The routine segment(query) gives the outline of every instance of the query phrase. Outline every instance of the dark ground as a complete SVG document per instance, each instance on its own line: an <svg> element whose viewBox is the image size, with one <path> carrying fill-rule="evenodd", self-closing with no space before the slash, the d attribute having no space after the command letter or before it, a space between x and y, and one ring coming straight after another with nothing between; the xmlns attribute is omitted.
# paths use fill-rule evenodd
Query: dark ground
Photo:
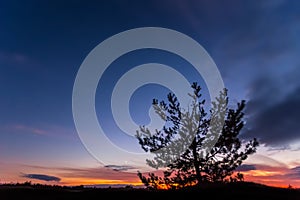
<svg viewBox="0 0 300 200"><path fill-rule="evenodd" d="M29 199L53 200L62 199L113 199L118 198L135 200L133 199L167 199L165 200L174 199L224 199L257 200L261 199L268 200L300 200L300 189L294 189L270 187L254 183L245 182L243 183L236 183L216 185L207 185L200 188L192 188L173 191L152 191L147 189L123 188L99 188L67 187L35 185L14 185L0 186L0 200Z"/></svg>

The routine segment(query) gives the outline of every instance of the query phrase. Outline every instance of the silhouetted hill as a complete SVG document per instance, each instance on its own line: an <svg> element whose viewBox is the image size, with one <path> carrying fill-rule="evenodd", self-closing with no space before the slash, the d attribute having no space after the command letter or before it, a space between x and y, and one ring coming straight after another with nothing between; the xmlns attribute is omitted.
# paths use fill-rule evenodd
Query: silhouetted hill
<svg viewBox="0 0 300 200"><path fill-rule="evenodd" d="M249 182L238 182L240 183L220 184L211 184L203 185L200 187L194 187L177 190L161 190L157 191L146 189L128 187L118 188L86 188L82 186L72 187L51 186L39 185L4 185L0 186L0 200L29 199L43 199L47 200L66 199L93 199L97 198L102 199L109 197L111 199L117 198L134 199L175 199L182 197L185 199L189 198L193 199L197 196L197 199L242 199L253 199L257 200L261 199L266 200L268 199L273 200L281 199L290 200L300 200L300 189L277 188Z"/></svg>

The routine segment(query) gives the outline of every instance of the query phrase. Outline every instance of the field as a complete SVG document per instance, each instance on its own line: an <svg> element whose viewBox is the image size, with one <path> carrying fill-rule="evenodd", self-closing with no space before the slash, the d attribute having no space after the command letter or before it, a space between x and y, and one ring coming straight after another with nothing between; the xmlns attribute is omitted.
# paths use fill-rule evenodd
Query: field
<svg viewBox="0 0 300 200"><path fill-rule="evenodd" d="M46 186L44 185L4 185L0 186L0 199L3 200L26 199L43 199L47 200L66 199L105 199L110 198L141 199L176 199L180 197L194 199L194 198L201 199L242 199L240 200L249 199L257 200L261 199L270 200L278 199L293 200L300 200L300 189L277 188L249 182L245 182L243 183L237 183L214 185L208 185L198 188L193 188L178 190L161 190L157 191L146 189L128 187L120 188L86 188L81 186L75 187Z"/></svg>

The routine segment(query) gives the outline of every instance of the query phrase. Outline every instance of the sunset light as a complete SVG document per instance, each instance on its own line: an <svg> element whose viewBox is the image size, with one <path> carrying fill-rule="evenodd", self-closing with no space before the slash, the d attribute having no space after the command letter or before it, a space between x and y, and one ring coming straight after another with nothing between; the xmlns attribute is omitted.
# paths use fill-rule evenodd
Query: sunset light
<svg viewBox="0 0 300 200"><path fill-rule="evenodd" d="M124 1L57 1L17 1L0 1L0 197L2 185L6 189L24 183L26 187L55 186L109 188L178 189L190 187L206 187L206 184L226 185L224 191L241 183L248 187L272 186L300 191L300 58L300 1L265 0L261 1L178 0Z"/></svg>

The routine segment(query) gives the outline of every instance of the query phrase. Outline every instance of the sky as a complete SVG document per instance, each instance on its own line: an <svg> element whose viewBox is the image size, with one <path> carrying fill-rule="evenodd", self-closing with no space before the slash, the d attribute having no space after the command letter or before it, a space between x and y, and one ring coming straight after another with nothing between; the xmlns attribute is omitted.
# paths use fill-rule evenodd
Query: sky
<svg viewBox="0 0 300 200"><path fill-rule="evenodd" d="M115 122L111 109L111 101L113 90L119 79L133 68L148 63L159 63L170 66L184 76L188 82L198 81L203 89L204 97L209 97L204 80L187 61L175 54L157 49L143 49L132 51L120 56L107 68L99 79L95 96L95 112L107 139L124 154L116 154L104 145L97 148L98 152L93 152L76 128L72 110L72 101L74 85L79 70L92 50L112 36L128 30L144 27L159 27L174 30L184 34L196 41L203 47L216 64L225 86L229 90L230 106L242 100L246 100L246 124L241 134L242 139L258 138L260 145L256 153L248 158L240 169L245 175L245 180L285 187L289 185L300 188L300 105L300 56L300 2L277 0L252 1L248 0L238 1L155 0L151 1L55 1L19 1L13 0L0 2L0 183L29 181L48 184L74 185L83 184L141 184L135 172L146 168L138 142L134 137L123 132ZM164 99L170 90L157 84L146 84L134 91L127 105L133 121L137 124L148 124L150 120L148 113L153 98ZM105 58L121 46L135 44L133 39L110 47L99 59ZM163 74L164 79L176 85L177 78ZM147 79L149 74L143 74L140 79ZM127 102L121 98L117 102ZM87 119L86 126L90 125Z"/></svg>

